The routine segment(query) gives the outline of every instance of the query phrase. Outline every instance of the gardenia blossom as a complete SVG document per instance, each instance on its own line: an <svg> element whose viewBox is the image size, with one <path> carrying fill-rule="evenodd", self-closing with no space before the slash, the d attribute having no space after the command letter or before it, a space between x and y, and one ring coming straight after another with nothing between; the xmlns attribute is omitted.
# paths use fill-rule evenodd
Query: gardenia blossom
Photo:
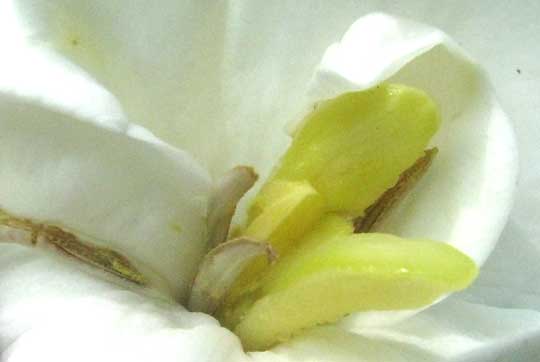
<svg viewBox="0 0 540 362"><path fill-rule="evenodd" d="M441 31L427 25L381 13L365 14L336 4L294 4L243 2L168 1L152 4L141 1L4 1L0 6L3 54L0 63L0 203L2 210L18 217L57 225L122 254L146 276L150 287L143 288L68 258L0 242L0 352L2 361L54 360L59 361L359 361L450 360L496 344L497 339L476 338L474 333L486 333L479 321L499 319L509 333L530 315L513 315L453 298L422 311L355 313L337 324L317 327L268 351L245 353L238 338L207 314L188 312L184 306L199 263L208 249L206 219L212 190L226 172L239 164L253 167L264 181L290 141L290 134L315 103L349 91L367 89L386 81L398 82L424 89L440 106L444 124L433 142L441 150L440 157L411 199L396 210L384 224L384 230L405 237L420 236L448 242L482 265L493 249L509 214L516 177L517 155L512 128L495 97L484 71L452 40ZM242 222L245 207L254 193L249 192L236 213L234 222Z"/></svg>

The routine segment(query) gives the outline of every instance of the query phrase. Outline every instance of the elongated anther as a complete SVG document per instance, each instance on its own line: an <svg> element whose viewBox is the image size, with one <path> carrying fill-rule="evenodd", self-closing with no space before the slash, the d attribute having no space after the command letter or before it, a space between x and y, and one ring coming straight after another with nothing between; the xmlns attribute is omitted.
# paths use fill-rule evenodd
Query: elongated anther
<svg viewBox="0 0 540 362"><path fill-rule="evenodd" d="M148 282L144 275L123 255L109 248L98 246L89 241L84 240L75 234L64 230L57 226L40 223L27 219L14 217L0 210L0 242L7 242L19 244L53 252L59 254L69 256L139 285L147 285Z"/></svg>
<svg viewBox="0 0 540 362"><path fill-rule="evenodd" d="M201 264L197 275L194 280L188 306L191 311L204 312L204 313L213 314L221 304L232 286L241 272L255 259L262 256L270 263L276 259L276 255L269 244L250 240L246 238L238 238L219 245L208 253L203 260Z"/></svg>
<svg viewBox="0 0 540 362"><path fill-rule="evenodd" d="M216 185L209 203L208 222L208 248L210 249L224 242L227 238L229 232L230 224L236 209L237 204L243 196L254 184L258 177L251 167L243 166L238 166L226 173Z"/></svg>
<svg viewBox="0 0 540 362"><path fill-rule="evenodd" d="M355 233L363 233L372 231L397 204L402 199L408 194L425 174L431 165L434 158L438 152L438 148L433 148L425 151L424 155L417 160L413 165L402 173L394 186L386 191L378 198L374 204L367 208L363 216L358 218L354 221L355 229Z"/></svg>

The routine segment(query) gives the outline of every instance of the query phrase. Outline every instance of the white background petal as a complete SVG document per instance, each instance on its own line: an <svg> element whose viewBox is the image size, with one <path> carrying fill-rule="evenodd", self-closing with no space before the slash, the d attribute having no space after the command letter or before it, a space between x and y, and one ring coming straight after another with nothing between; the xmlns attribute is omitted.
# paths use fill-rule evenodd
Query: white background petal
<svg viewBox="0 0 540 362"><path fill-rule="evenodd" d="M40 360L65 362L72 361L183 361L187 362L240 361L245 358L236 338L208 315L188 312L178 305L154 295L152 299L124 286L105 281L87 273L76 265L14 245L0 248L0 274L0 360L18 361L23 362Z"/></svg>

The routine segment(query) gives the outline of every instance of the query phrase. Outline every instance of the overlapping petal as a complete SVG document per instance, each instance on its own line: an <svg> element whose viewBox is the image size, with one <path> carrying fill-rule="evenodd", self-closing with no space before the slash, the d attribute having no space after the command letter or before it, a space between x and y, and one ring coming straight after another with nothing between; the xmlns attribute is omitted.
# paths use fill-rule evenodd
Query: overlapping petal
<svg viewBox="0 0 540 362"><path fill-rule="evenodd" d="M127 121L115 98L76 65L46 49L24 46L24 39L19 39L18 47L7 44L7 51L0 64L0 146L2 150L0 158L1 209L15 216L62 227L80 234L126 255L142 268L147 268L162 281L157 283L178 298L184 298L206 246L206 204L211 185L210 177L188 154L167 145L145 129ZM182 263L177 262L179 253L187 256Z"/></svg>
<svg viewBox="0 0 540 362"><path fill-rule="evenodd" d="M178 298L184 297L199 260L206 249L206 206L210 185L209 177L186 155L163 144L154 144L130 136L138 130L129 126L125 133L112 131L4 94L0 96L0 196L2 209L13 215L55 225L88 237L129 257L142 268L148 268L167 280L168 288ZM177 255L184 255L179 264Z"/></svg>
<svg viewBox="0 0 540 362"><path fill-rule="evenodd" d="M223 328L210 316L200 313L190 313L178 304L153 291L141 296L140 290L121 284L115 279L108 281L90 274L73 263L48 255L42 255L33 250L14 245L3 245L0 249L0 327L0 361L31 361L39 359L61 361L107 361L118 360L143 361L241 361L246 359L241 350L239 342L232 333Z"/></svg>

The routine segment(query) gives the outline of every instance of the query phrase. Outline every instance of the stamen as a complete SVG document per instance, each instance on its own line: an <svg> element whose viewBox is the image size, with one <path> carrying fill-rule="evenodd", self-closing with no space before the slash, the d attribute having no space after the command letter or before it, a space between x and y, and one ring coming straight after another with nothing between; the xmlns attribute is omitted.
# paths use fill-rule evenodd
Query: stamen
<svg viewBox="0 0 540 362"><path fill-rule="evenodd" d="M197 275L193 283L189 304L190 310L212 314L217 310L224 300L228 292L237 278L247 265L251 263L257 258L263 256L270 263L274 261L277 256L269 244L254 241L244 238L240 238L229 241L218 246L212 250L206 255L201 264Z"/></svg>
<svg viewBox="0 0 540 362"><path fill-rule="evenodd" d="M94 245L88 241L84 241L74 234L66 231L56 226L39 223L36 223L28 219L13 217L0 210L0 242L8 242L25 245L39 249L51 251L72 257L79 260L139 285L146 285L147 281L143 274L136 269L126 257L119 253L111 249Z"/></svg>
<svg viewBox="0 0 540 362"><path fill-rule="evenodd" d="M231 221L236 209L237 204L242 197L254 184L258 177L251 167L239 166L227 172L217 184L209 203L208 226L209 233L208 236L208 248L210 249L224 242L228 236Z"/></svg>
<svg viewBox="0 0 540 362"><path fill-rule="evenodd" d="M438 152L438 148L433 148L425 151L424 155L417 160L413 165L402 173L394 186L383 193L375 203L366 209L364 216L358 218L354 221L355 229L355 233L364 233L369 232L374 229L395 206L406 196L408 192L412 190L417 183L424 175L431 165L434 158Z"/></svg>

